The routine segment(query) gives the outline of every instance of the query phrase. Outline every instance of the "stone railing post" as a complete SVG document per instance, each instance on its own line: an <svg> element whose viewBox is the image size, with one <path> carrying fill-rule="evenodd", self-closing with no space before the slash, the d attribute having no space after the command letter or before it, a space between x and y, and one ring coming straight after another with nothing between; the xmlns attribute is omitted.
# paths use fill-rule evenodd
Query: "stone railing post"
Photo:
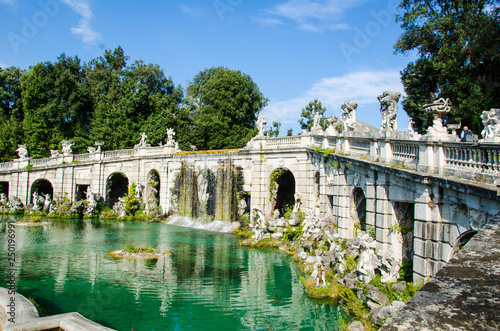
<svg viewBox="0 0 500 331"><path fill-rule="evenodd" d="M378 159L380 157L379 152L379 145L377 139L374 139L370 141L370 151L369 156L370 154L370 160L374 161Z"/></svg>
<svg viewBox="0 0 500 331"><path fill-rule="evenodd" d="M393 156L391 144L391 141L387 139L381 139L378 141L379 149L379 158L380 162L385 163L391 163Z"/></svg>
<svg viewBox="0 0 500 331"><path fill-rule="evenodd" d="M419 160L417 166L417 171L424 172L440 174L444 173L445 160L444 149L442 143L434 142L429 142L426 144L419 144Z"/></svg>

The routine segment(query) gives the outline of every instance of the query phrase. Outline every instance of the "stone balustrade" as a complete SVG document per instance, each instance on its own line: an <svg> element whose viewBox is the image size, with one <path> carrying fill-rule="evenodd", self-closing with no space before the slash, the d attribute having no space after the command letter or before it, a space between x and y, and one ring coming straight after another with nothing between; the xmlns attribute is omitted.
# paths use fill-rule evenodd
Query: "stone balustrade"
<svg viewBox="0 0 500 331"><path fill-rule="evenodd" d="M403 165L421 172L425 172L487 182L493 184L500 174L500 144L486 143L466 143L385 138L373 138L356 136L354 132L347 132L336 136L304 134L296 136L275 137L271 138L263 136L256 137L247 145L246 149L259 149L268 150L284 148L315 148L333 149L340 153L358 157L363 157L386 164ZM169 149L163 146L148 147L71 155L53 157L49 158L17 160L9 162L0 163L0 170L21 169L29 164L33 167L43 167L72 162L91 162L122 159L128 159L133 157L156 156L164 154L174 153L174 149Z"/></svg>

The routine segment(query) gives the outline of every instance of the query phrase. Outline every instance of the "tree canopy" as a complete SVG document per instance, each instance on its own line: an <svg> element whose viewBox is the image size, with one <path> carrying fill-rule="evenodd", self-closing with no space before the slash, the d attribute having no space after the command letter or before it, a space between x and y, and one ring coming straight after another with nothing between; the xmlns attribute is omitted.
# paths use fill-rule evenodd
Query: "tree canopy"
<svg viewBox="0 0 500 331"><path fill-rule="evenodd" d="M61 140L74 140L74 153L85 153L88 146L92 146L95 141L104 142L103 150L131 148L140 141L140 132L146 132L148 143L154 146L168 141L166 129L173 128L176 133L175 139L183 150L187 150L191 144L201 149L235 148L244 146L256 133L255 124L257 116L267 102L250 76L241 72L221 67L206 69L196 75L185 91L180 85L175 85L172 78L168 77L158 65L145 63L136 59L133 63L120 46L113 50L106 50L103 55L83 64L77 56L69 57L63 54L53 63L49 61L38 63L25 70L13 67L0 69L0 161L9 161L17 157L17 144L28 144L28 149L31 157L48 157L52 149L61 149Z"/></svg>
<svg viewBox="0 0 500 331"><path fill-rule="evenodd" d="M500 12L498 0L402 0L399 7L402 13L396 16L404 32L395 45L396 52L405 53L416 49L419 59L406 67L401 73L407 97L403 102L404 109L415 122L416 130L424 133L431 120L423 113L422 106L433 101L438 97L450 98L452 102L452 110L447 119L450 123L461 123L480 133L482 126L480 116L483 111L500 106Z"/></svg>
<svg viewBox="0 0 500 331"><path fill-rule="evenodd" d="M223 67L214 67L204 70L197 74L187 88L187 103L193 118L193 144L199 149L241 148L257 133L255 127L258 114L266 105L268 100L263 95L256 84L249 75Z"/></svg>

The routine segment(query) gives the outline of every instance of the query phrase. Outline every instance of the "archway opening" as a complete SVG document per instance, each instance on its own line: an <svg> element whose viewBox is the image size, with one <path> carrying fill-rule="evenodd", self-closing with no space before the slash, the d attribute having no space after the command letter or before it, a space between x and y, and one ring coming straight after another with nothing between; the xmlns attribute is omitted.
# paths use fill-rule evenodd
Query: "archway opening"
<svg viewBox="0 0 500 331"><path fill-rule="evenodd" d="M75 200L78 201L83 200L87 198L86 192L87 192L90 185L76 185L76 189Z"/></svg>
<svg viewBox="0 0 500 331"><path fill-rule="evenodd" d="M8 199L9 196L9 182L0 182L0 194L5 194Z"/></svg>
<svg viewBox="0 0 500 331"><path fill-rule="evenodd" d="M293 173L289 170L285 168L279 168L274 170L271 176L270 188L271 192L271 201L273 205L272 211L279 210L280 216L283 216L287 210L292 210L294 206L295 202L294 195L295 197L295 188L296 184L295 179Z"/></svg>
<svg viewBox="0 0 500 331"><path fill-rule="evenodd" d="M122 198L127 194L129 182L128 178L124 174L120 173L112 173L108 178L106 184L106 193L107 203L109 207L113 207L116 202L118 202L118 198Z"/></svg>
<svg viewBox="0 0 500 331"><path fill-rule="evenodd" d="M363 231L367 231L366 222L366 198L364 193L362 189L358 187L353 190L351 201L351 217L354 227L354 231L353 235L356 236L357 234L357 230Z"/></svg>
<svg viewBox="0 0 500 331"><path fill-rule="evenodd" d="M51 200L53 197L53 188L51 182L45 179L38 179L32 184L31 189L30 203L33 204L33 196L36 192L38 196L40 196L46 198L50 196Z"/></svg>

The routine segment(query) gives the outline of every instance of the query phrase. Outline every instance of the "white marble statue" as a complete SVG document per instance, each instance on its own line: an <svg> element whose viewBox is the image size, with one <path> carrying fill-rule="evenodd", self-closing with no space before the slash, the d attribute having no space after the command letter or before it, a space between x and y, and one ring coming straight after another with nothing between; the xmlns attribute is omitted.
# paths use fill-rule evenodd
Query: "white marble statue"
<svg viewBox="0 0 500 331"><path fill-rule="evenodd" d="M174 146L175 144L174 137L176 133L175 133L173 128L168 128L167 130L166 128L167 135L167 139L166 146Z"/></svg>
<svg viewBox="0 0 500 331"><path fill-rule="evenodd" d="M60 153L59 150L50 150L51 156L51 158L56 158L58 157Z"/></svg>
<svg viewBox="0 0 500 331"><path fill-rule="evenodd" d="M356 123L356 110L358 106L358 103L353 101L346 101L341 105L341 109L343 113L342 117L341 115L341 120L344 124L344 130L347 131L354 131Z"/></svg>
<svg viewBox="0 0 500 331"><path fill-rule="evenodd" d="M323 130L320 123L323 117L323 116L320 112L316 112L313 118L313 124L310 131L313 133L317 133L319 134L323 132Z"/></svg>
<svg viewBox="0 0 500 331"><path fill-rule="evenodd" d="M141 135L141 139L139 143L134 146L134 148L141 148L150 147L150 146L146 141L147 136L146 133L142 132Z"/></svg>
<svg viewBox="0 0 500 331"><path fill-rule="evenodd" d="M62 147L62 151L63 155L67 156L68 155L72 154L72 151L71 146L75 145L73 144L75 143L71 140L63 140L61 143Z"/></svg>
<svg viewBox="0 0 500 331"><path fill-rule="evenodd" d="M42 193L42 195L44 199L44 203L43 210L48 211L50 210L50 206L52 201L51 199L51 195L49 194L43 195Z"/></svg>
<svg viewBox="0 0 500 331"><path fill-rule="evenodd" d="M301 196L299 192L295 192L294 196L295 200L294 209L293 207L293 212L298 212L300 210L301 204Z"/></svg>
<svg viewBox="0 0 500 331"><path fill-rule="evenodd" d="M32 196L33 198L33 206L32 210L39 210L40 206L40 198L38 192L34 192Z"/></svg>
<svg viewBox="0 0 500 331"><path fill-rule="evenodd" d="M87 146L87 150L89 154L94 154L96 152L96 148L94 147L89 146L88 148Z"/></svg>
<svg viewBox="0 0 500 331"><path fill-rule="evenodd" d="M260 117L260 115L257 120L257 127L259 131L257 136L261 137L265 136L265 133L264 126L267 122L264 117Z"/></svg>
<svg viewBox="0 0 500 331"><path fill-rule="evenodd" d="M381 104L381 108L380 110L383 117L381 125L381 131L397 131L397 116L398 106L397 104L401 96L401 92L388 91L384 91L383 94L378 96L377 98Z"/></svg>
<svg viewBox="0 0 500 331"><path fill-rule="evenodd" d="M101 153L101 146L102 146L106 143L102 142L94 142L94 145L97 146L97 150L96 148L95 153Z"/></svg>
<svg viewBox="0 0 500 331"><path fill-rule="evenodd" d="M97 202L95 198L95 194L92 190L90 186L87 188L86 195L87 207L85 213L86 216L90 216L93 215L97 206Z"/></svg>
<svg viewBox="0 0 500 331"><path fill-rule="evenodd" d="M18 149L16 150L18 153L19 159L24 160L28 158L28 154L27 145L18 145Z"/></svg>
<svg viewBox="0 0 500 331"><path fill-rule="evenodd" d="M481 133L484 139L492 139L490 138L500 137L500 109L492 109L489 111L483 111L482 116L481 114L482 121L484 128Z"/></svg>

